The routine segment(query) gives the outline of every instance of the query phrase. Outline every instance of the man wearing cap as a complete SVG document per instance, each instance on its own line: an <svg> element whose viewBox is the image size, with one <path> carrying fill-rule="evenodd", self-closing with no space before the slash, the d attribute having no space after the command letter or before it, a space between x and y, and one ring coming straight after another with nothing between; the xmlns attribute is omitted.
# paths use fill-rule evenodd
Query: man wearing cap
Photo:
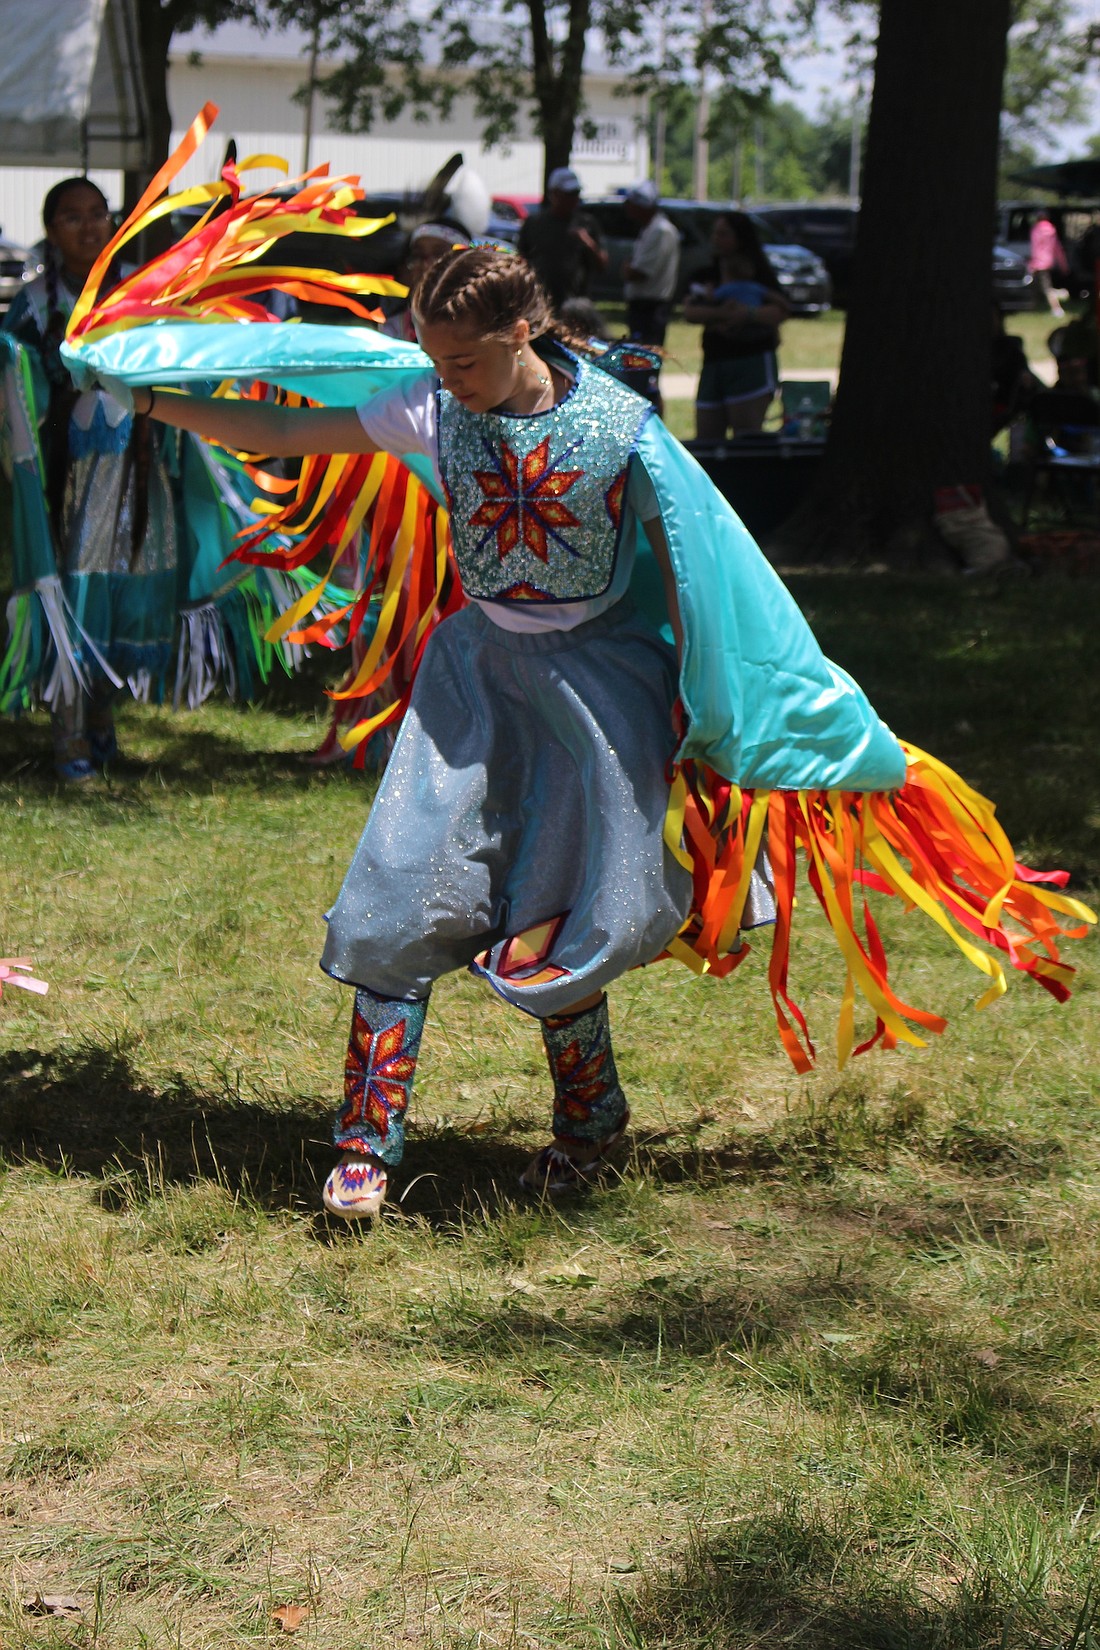
<svg viewBox="0 0 1100 1650"><path fill-rule="evenodd" d="M602 246L596 224L580 209L581 181L570 167L553 169L547 181L547 197L542 210L524 220L519 234L518 251L534 268L556 312L569 298L586 296L593 272L607 268L608 257Z"/></svg>
<svg viewBox="0 0 1100 1650"><path fill-rule="evenodd" d="M675 226L659 209L659 198L655 183L644 179L630 188L623 199L626 216L640 229L623 272L629 334L632 341L660 348L664 343L679 271L680 239Z"/></svg>

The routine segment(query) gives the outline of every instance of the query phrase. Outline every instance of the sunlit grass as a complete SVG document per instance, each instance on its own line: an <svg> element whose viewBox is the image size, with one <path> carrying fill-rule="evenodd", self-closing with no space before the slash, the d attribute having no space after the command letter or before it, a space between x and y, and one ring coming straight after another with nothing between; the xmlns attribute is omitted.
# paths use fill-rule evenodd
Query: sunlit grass
<svg viewBox="0 0 1100 1650"><path fill-rule="evenodd" d="M780 1646L974 1650L1094 1644L1100 1459L1097 991L1091 944L1068 1008L1021 983L980 1016L971 1006L982 984L942 937L897 909L882 919L900 989L951 1013L949 1032L926 1051L862 1058L838 1076L828 1053L843 972L811 904L801 905L792 979L819 1036L820 1070L800 1080L777 1050L761 954L726 984L665 965L621 981L612 994L619 1057L636 1124L620 1171L586 1196L543 1208L520 1200L516 1174L546 1129L549 1095L537 1030L464 977L443 981L433 998L400 1199L374 1234L329 1227L315 1212L350 1003L316 968L323 922L371 799L368 780L302 762L319 735L316 681L283 684L249 711L214 704L191 717L127 707L119 718L126 760L106 785L59 789L42 718L0 725L5 851L0 874L0 953L32 953L52 992L40 1000L9 990L0 1004L0 1391L0 1645L202 1650L280 1639L271 1611L289 1601L310 1607L296 1637L304 1646L691 1650ZM1044 581L999 585L816 577L794 586L829 652L864 682L885 718L999 798L1001 820L1033 863L1067 865L1084 895L1100 886L1099 702L1090 585ZM36 1593L77 1597L77 1623L26 1613Z"/></svg>

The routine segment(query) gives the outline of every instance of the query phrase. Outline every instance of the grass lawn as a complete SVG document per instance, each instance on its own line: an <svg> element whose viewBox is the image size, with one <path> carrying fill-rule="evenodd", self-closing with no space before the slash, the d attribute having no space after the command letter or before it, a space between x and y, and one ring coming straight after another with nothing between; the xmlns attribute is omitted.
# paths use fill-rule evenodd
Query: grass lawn
<svg viewBox="0 0 1100 1650"><path fill-rule="evenodd" d="M249 710L213 705L192 716L128 707L120 719L127 760L107 784L62 791L53 781L43 720L0 724L4 818L0 952L33 955L52 988L43 1000L8 989L0 1006L0 1391L0 1644L7 1650L216 1650L273 1643L294 1623L301 1646L626 1650L1078 1648L1097 1643L1100 1540L1100 1151L1096 1126L1100 1016L1094 946L1078 945L1079 993L1065 1008L1021 980L997 1006L974 1013L981 982L947 942L898 910L883 916L901 990L952 1015L947 1034L926 1051L864 1057L839 1076L828 1058L842 975L807 902L793 972L823 1055L811 1079L795 1077L775 1042L760 955L722 984L666 964L623 981L611 994L620 1061L637 1123L621 1170L587 1195L540 1208L517 1197L516 1174L545 1129L549 1096L536 1029L465 977L443 981L433 998L401 1196L375 1233L332 1228L316 1211L351 1002L316 969L322 925L370 801L369 782L301 762L319 735L315 683L296 681ZM829 652L862 680L889 721L1000 797L1002 819L1032 863L1068 865L1083 895L1100 887L1099 700L1092 587L1054 580L1005 585L816 577L794 584ZM73 1597L79 1616L44 1615L35 1598Z"/></svg>

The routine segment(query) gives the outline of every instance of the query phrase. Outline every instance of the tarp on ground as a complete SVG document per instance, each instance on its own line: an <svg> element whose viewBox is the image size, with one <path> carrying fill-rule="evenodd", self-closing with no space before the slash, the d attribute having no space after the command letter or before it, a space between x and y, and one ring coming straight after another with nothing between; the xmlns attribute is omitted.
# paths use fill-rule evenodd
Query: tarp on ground
<svg viewBox="0 0 1100 1650"><path fill-rule="evenodd" d="M0 56L0 164L95 168L140 169L148 164L148 127L141 90L135 0L53 0L37 5L4 4L3 52Z"/></svg>

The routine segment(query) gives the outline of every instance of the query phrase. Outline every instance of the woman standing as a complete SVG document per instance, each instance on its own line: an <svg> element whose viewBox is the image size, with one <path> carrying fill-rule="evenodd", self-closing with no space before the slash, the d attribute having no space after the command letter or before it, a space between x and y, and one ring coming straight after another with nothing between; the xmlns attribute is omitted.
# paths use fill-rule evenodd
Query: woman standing
<svg viewBox="0 0 1100 1650"><path fill-rule="evenodd" d="M55 693L51 706L55 767L63 781L83 781L117 755L112 703L123 682L142 695L164 674L171 653L176 597L176 523L168 476L147 418L134 417L102 390L77 390L59 355L67 320L94 264L112 236L113 224L105 196L89 179L74 176L53 186L42 204L47 247L45 271L14 301L2 325L32 357L32 413L39 427L45 493L55 553L69 610L74 671L70 698ZM108 288L122 275L117 266L104 284Z"/></svg>
<svg viewBox="0 0 1100 1650"><path fill-rule="evenodd" d="M690 289L683 311L687 321L703 325L703 366L696 398L696 437L702 440L723 440L728 432L737 435L760 430L778 383L776 354L780 325L790 312L749 215L730 211L716 217L711 239L716 263Z"/></svg>

